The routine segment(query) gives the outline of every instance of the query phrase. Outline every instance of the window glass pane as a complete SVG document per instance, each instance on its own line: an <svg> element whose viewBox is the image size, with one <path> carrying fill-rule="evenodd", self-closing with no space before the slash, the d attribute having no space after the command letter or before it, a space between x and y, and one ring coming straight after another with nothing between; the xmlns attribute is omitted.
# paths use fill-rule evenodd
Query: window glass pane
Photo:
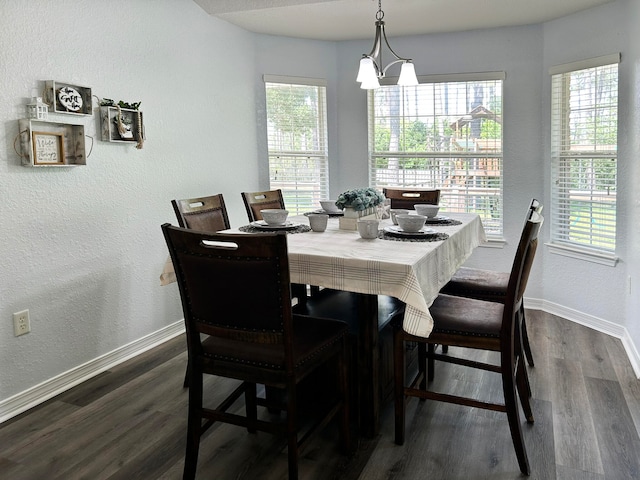
<svg viewBox="0 0 640 480"><path fill-rule="evenodd" d="M468 81L426 83L413 87L385 86L369 92L370 186L380 189L389 186L436 188L441 190L441 206L443 212L474 212L481 215L488 235L502 235L502 80Z"/></svg>
<svg viewBox="0 0 640 480"><path fill-rule="evenodd" d="M267 113L267 130L269 155L270 189L282 189L286 207L294 215L319 207L319 199L328 198L328 168L325 87L321 86L266 82Z"/></svg>
<svg viewBox="0 0 640 480"><path fill-rule="evenodd" d="M618 73L617 63L554 75L552 81L552 240L557 243L614 253L615 249L616 217Z"/></svg>

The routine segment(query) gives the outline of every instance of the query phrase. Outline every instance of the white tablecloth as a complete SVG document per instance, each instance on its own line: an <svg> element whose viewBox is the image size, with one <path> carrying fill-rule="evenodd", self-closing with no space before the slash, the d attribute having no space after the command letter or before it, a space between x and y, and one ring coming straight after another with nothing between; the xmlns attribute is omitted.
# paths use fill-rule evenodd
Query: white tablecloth
<svg viewBox="0 0 640 480"><path fill-rule="evenodd" d="M404 242L380 239L368 240L361 239L356 231L339 230L337 218L330 218L326 232L312 232L291 234L287 235L291 281L295 283L315 285L336 289L361 293L394 296L407 304L403 326L408 333L428 337L433 327L433 321L428 309L440 290L471 254L475 248L486 240L485 234L479 216L474 214L456 214L442 213L453 219L462 221L462 225L428 225L435 230L449 234L449 238L443 241L429 242ZM162 285L175 281L173 267L169 259L161 276ZM305 216L290 217L292 222L309 223ZM380 228L391 224L391 220L382 220ZM225 232L239 232L234 228Z"/></svg>

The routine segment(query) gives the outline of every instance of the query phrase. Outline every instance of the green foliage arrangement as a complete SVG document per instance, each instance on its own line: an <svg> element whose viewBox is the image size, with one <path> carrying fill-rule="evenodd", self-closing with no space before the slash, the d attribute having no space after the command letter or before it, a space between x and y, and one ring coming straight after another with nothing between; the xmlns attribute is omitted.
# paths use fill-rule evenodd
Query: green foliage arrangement
<svg viewBox="0 0 640 480"><path fill-rule="evenodd" d="M335 203L337 207L341 208L350 207L357 211L361 211L371 207L376 206L384 202L384 196L376 190L372 188L365 188L361 189L357 189L346 191L339 195Z"/></svg>

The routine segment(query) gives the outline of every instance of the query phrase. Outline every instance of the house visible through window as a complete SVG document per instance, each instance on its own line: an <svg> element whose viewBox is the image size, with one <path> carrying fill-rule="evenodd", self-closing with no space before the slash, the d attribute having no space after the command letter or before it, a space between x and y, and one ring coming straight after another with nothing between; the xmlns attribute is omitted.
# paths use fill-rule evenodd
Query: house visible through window
<svg viewBox="0 0 640 480"><path fill-rule="evenodd" d="M572 64L554 67L549 71L552 75L551 190L551 240L554 245L601 254L615 254L617 177L618 66L619 54Z"/></svg>
<svg viewBox="0 0 640 480"><path fill-rule="evenodd" d="M320 199L329 198L326 107L326 86L324 80L265 76L270 189L282 189L285 205L291 214L298 214L318 208Z"/></svg>
<svg viewBox="0 0 640 480"><path fill-rule="evenodd" d="M387 84L369 92L369 149L370 185L381 190L385 186L440 189L442 212L472 212L480 214L488 236L501 237L503 232L503 194L502 99L503 73L479 73L433 78L421 77L419 86L405 87Z"/></svg>

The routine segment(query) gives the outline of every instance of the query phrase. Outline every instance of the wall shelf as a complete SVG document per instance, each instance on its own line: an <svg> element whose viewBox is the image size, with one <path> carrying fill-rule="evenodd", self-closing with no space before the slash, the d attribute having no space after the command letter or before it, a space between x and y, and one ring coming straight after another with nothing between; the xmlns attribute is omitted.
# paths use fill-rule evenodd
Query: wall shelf
<svg viewBox="0 0 640 480"><path fill-rule="evenodd" d="M106 106L100 106L101 127L101 137L103 141L110 142L131 143L138 144L138 132L141 132L142 138L145 138L144 130L143 113L137 110L122 108L120 110L126 131L123 135L119 132L116 120L118 113L118 107Z"/></svg>
<svg viewBox="0 0 640 480"><path fill-rule="evenodd" d="M50 112L77 115L92 115L92 93L91 88L63 82L58 82L51 80L45 81L45 89L43 97L44 101L50 106Z"/></svg>
<svg viewBox="0 0 640 480"><path fill-rule="evenodd" d="M86 165L85 132L83 125L56 122L30 119L19 119L19 137L21 152L22 165L32 167L65 167Z"/></svg>

